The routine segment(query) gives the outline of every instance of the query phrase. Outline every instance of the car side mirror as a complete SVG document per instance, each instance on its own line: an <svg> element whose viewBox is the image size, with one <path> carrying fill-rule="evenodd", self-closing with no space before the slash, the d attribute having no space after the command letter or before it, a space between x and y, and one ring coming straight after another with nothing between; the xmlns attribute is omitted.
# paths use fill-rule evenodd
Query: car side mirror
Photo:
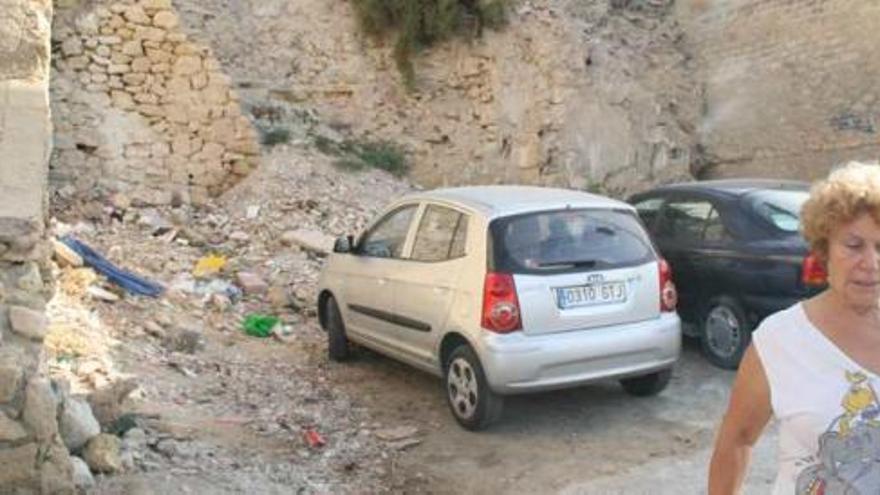
<svg viewBox="0 0 880 495"><path fill-rule="evenodd" d="M352 240L352 236L343 236L337 238L334 243L333 252L342 254L346 253L350 253L353 251Z"/></svg>

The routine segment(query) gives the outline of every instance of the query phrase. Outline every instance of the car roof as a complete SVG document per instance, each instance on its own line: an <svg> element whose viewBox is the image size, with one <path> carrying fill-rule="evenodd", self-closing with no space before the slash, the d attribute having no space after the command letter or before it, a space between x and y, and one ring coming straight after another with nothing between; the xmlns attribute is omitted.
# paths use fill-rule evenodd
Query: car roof
<svg viewBox="0 0 880 495"><path fill-rule="evenodd" d="M457 204L483 214L490 218L537 210L548 210L572 207L583 208L610 208L631 210L632 206L624 202L598 195L575 190L534 186L508 185L488 185L486 186L472 186L437 189L408 195L402 200L436 201Z"/></svg>
<svg viewBox="0 0 880 495"><path fill-rule="evenodd" d="M712 193L731 196L741 196L757 190L780 190L809 191L810 183L802 181L778 179L721 179L703 181L683 182L658 186L652 189L635 195L639 196L646 194L660 192L697 192Z"/></svg>

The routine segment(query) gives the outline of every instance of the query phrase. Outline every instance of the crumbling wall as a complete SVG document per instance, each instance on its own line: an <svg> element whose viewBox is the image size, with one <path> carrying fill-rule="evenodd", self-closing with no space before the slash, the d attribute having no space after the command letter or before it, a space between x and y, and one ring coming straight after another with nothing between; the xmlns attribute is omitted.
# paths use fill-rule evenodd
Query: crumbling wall
<svg viewBox="0 0 880 495"><path fill-rule="evenodd" d="M391 39L377 40L365 37L358 27L349 2L318 0L178 0L176 4L190 34L211 46L254 115L277 115L279 109L315 109L319 119L350 139L391 140L405 147L413 164L412 178L426 186L484 183L532 183L621 192L635 190L647 184L686 177L694 143L692 124L699 109L699 91L684 35L673 14L670 0L635 2L585 2L565 0L534 0L514 3L509 26L499 32L484 30L481 37L441 44L416 56L416 91L407 93L393 60Z"/></svg>
<svg viewBox="0 0 880 495"><path fill-rule="evenodd" d="M0 0L0 178L0 307L0 492L21 494L38 493L73 493L73 469L70 457L60 437L57 417L58 401L55 389L46 377L40 358L42 343L48 324L44 309L51 290L48 273L48 256L45 239L47 159L50 151L51 134L48 95L50 21L52 16L51 0Z"/></svg>
<svg viewBox="0 0 880 495"><path fill-rule="evenodd" d="M824 175L833 165L853 159L876 160L880 154L879 130L880 98L876 84L880 76L880 60L876 55L876 45L880 38L880 3L855 0L791 0L780 2L753 0L704 0L682 3L683 18L688 20L702 69L706 102L696 130L704 151L696 169L700 177L747 175L812 179Z"/></svg>
<svg viewBox="0 0 880 495"><path fill-rule="evenodd" d="M166 204L174 201L199 202L228 188L257 165L259 148L252 125L241 113L236 93L230 89L229 81L207 47L191 41L183 31L171 0L60 1L53 28L53 67L51 91L56 145L51 162L51 183L66 192L85 192L97 187L107 191L120 191L141 204Z"/></svg>

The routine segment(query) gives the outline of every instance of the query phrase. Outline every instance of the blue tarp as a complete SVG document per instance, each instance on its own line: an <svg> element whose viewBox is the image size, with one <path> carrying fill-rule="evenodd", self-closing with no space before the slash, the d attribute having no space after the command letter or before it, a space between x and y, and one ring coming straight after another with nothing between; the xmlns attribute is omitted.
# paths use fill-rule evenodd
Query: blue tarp
<svg viewBox="0 0 880 495"><path fill-rule="evenodd" d="M118 267L113 264L93 249L80 241L69 235L60 240L82 257L85 264L105 276L112 282L132 294L156 297L164 292L164 287L158 283L148 280Z"/></svg>

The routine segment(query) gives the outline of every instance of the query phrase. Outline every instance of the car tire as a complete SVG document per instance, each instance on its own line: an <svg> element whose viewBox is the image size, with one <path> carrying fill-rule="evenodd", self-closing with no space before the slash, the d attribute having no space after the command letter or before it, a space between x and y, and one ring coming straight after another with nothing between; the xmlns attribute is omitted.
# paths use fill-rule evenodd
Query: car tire
<svg viewBox="0 0 880 495"><path fill-rule="evenodd" d="M470 431L476 431L483 430L499 418L503 409L503 397L491 390L480 362L476 354L469 345L460 345L451 352L445 367L444 380L447 402L454 417L461 426Z"/></svg>
<svg viewBox="0 0 880 495"><path fill-rule="evenodd" d="M701 334L701 343L702 351L709 361L720 368L729 369L736 369L751 341L751 326L745 312L737 301L731 297L723 296L712 300L703 314Z"/></svg>
<svg viewBox="0 0 880 495"><path fill-rule="evenodd" d="M620 380L621 385L628 394L639 397L645 397L657 395L667 387L671 378L672 372L671 368L645 375Z"/></svg>
<svg viewBox="0 0 880 495"><path fill-rule="evenodd" d="M334 297L330 296L325 303L325 314L326 328L328 336L328 355L330 360L339 362L347 360L350 356L349 343L346 334L345 326L338 306Z"/></svg>

